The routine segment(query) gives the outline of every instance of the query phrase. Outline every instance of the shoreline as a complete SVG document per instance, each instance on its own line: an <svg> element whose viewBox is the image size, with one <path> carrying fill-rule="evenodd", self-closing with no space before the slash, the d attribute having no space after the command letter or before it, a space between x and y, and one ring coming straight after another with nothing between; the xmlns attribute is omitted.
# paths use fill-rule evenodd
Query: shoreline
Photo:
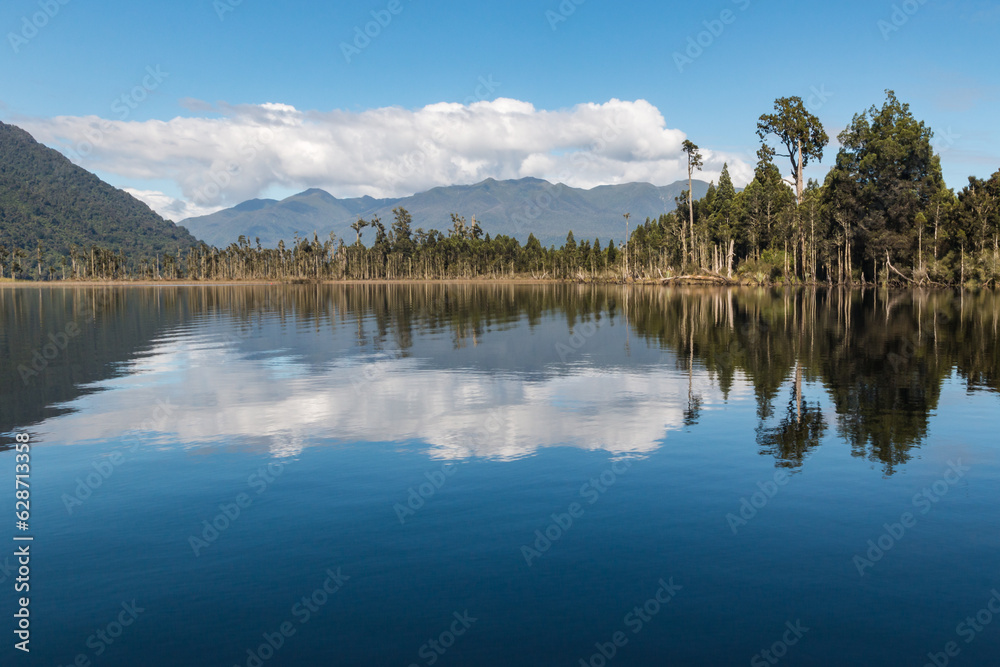
<svg viewBox="0 0 1000 667"><path fill-rule="evenodd" d="M205 280L201 281L179 280L63 280L41 281L4 279L0 280L0 288L13 287L66 288L121 287L183 287L268 286L371 285L521 285L525 286L566 285L672 287L761 288L765 289L788 288L835 288L866 289L875 288L901 290L958 290L971 291L994 288L984 285L972 289L959 285L934 284L930 285L857 283L800 282L787 284L779 282L761 284L732 281L716 276L684 276L675 278L658 278L626 282L596 279L590 280L522 277L490 278L404 279L339 280L292 279L280 280Z"/></svg>
<svg viewBox="0 0 1000 667"><path fill-rule="evenodd" d="M35 281L27 280L9 280L0 281L0 287L121 287L125 286L148 287L206 287L229 286L292 286L384 284L388 285L423 284L523 284L528 285L573 284L577 282L552 279L515 278L498 279L485 278L457 279L343 280L315 280L309 279L293 280L207 280L201 281L179 280L100 280L96 281L76 280Z"/></svg>

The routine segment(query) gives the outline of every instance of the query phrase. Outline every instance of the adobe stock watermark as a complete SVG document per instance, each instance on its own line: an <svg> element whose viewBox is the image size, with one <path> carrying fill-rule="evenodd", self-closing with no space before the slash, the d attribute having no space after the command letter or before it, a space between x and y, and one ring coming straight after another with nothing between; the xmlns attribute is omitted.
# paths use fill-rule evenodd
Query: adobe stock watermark
<svg viewBox="0 0 1000 667"><path fill-rule="evenodd" d="M85 646L92 651L93 659L99 658L108 651L130 626L134 625L140 614L145 612L144 608L138 606L134 598L131 602L122 602L121 609L113 620L104 626L96 630L85 640ZM74 658L66 667L91 667L92 663L91 653L85 652L77 654ZM62 663L57 667L63 667Z"/></svg>
<svg viewBox="0 0 1000 667"><path fill-rule="evenodd" d="M74 508L82 506L116 471L126 460L126 453L133 454L137 452L142 442L138 433L162 430L175 409L168 397L166 401L158 400L150 418L135 427L125 434L123 440L132 442L132 446L124 453L119 450L113 451L106 457L92 463L94 471L76 479L77 485L72 494L63 493L61 499L69 515L73 514Z"/></svg>
<svg viewBox="0 0 1000 667"><path fill-rule="evenodd" d="M405 502L393 504L393 509L402 526L437 495L449 480L461 469L460 464L448 461L442 464L438 469L425 473L426 481L409 488ZM509 429L508 417L500 407L490 412L474 433L472 443L477 448L481 448L495 439L500 434Z"/></svg>
<svg viewBox="0 0 1000 667"><path fill-rule="evenodd" d="M254 162L264 148L274 140L275 136L273 131L267 127L261 127L251 139L243 143L238 150L241 160L240 162L229 162L222 168L213 169L208 175L203 185L193 192L192 198L201 205L207 205L215 202L220 195L234 183L235 179L242 175L245 165Z"/></svg>
<svg viewBox="0 0 1000 667"><path fill-rule="evenodd" d="M553 204L560 199L561 194L558 190L557 184L566 182L576 173L582 172L590 165L596 161L595 154L600 153L612 142L621 137L626 127L626 115L619 111L605 122L600 135L588 146L588 150L575 152L571 157L572 167L561 171L555 178L556 184L546 181L541 192L526 202L521 210L513 213L510 219L517 235L535 229L533 224L546 212L551 212Z"/></svg>
<svg viewBox="0 0 1000 667"><path fill-rule="evenodd" d="M201 552L213 544L242 516L243 512L253 504L255 498L263 494L284 472L284 464L280 462L270 462L266 466L262 466L248 477L247 484L256 494L252 496L246 492L238 493L232 502L220 504L218 514L211 518L202 521L202 530L200 536L190 535L188 541L196 557L200 556Z"/></svg>
<svg viewBox="0 0 1000 667"><path fill-rule="evenodd" d="M48 341L39 348L35 350L30 360L30 365L20 364L17 369L22 381L26 386L30 380L38 376L48 368L49 364L68 349L70 343L82 333L80 322L90 324L96 321L99 310L104 308L113 299L107 291L100 291L92 302L87 302L82 311L73 321L64 326L62 331L49 334Z"/></svg>
<svg viewBox="0 0 1000 667"><path fill-rule="evenodd" d="M898 352L892 352L887 355L886 358L894 372L899 373L901 366L914 360L924 345L919 330L909 335L903 342L902 346ZM935 313L934 317L936 322L939 322L941 326L948 325L951 321L951 317L946 313Z"/></svg>
<svg viewBox="0 0 1000 667"><path fill-rule="evenodd" d="M448 113L442 115L439 122L434 122L434 128L429 139L421 137L415 149L404 154L396 161L395 166L385 180L390 187L395 187L408 178L425 170L431 156L439 150L435 147L442 143L459 125L459 120L455 114ZM478 102L486 101L493 98L496 91L502 86L502 82L496 81L493 74L478 77L473 93L465 98L462 102L462 106L469 106Z"/></svg>
<svg viewBox="0 0 1000 667"><path fill-rule="evenodd" d="M3 561L0 565L0 585L5 583L17 572L10 560L10 555L4 557Z"/></svg>
<svg viewBox="0 0 1000 667"><path fill-rule="evenodd" d="M803 626L801 620L796 620L794 623L790 621L786 622L786 628L781 639L775 642L767 649L761 651L753 656L750 661L751 667L766 667L778 664L788 653L790 648L796 646L799 642L810 629Z"/></svg>
<svg viewBox="0 0 1000 667"><path fill-rule="evenodd" d="M80 335L81 330L76 321L67 323L61 332L49 333L48 342L33 352L30 361L30 365L22 364L18 366L18 372L24 386L28 386L29 382L47 369L48 365L68 349L70 341Z"/></svg>
<svg viewBox="0 0 1000 667"><path fill-rule="evenodd" d="M119 122L125 122L139 106L149 98L150 94L157 90L169 76L169 72L164 72L161 65L151 66L145 67L145 74L140 83L114 99L110 105L110 111ZM88 126L84 132L85 138L80 140L72 147L67 149L68 157L78 163L92 154L96 147L103 143L107 136L116 130L110 119L101 119L96 127Z"/></svg>
<svg viewBox="0 0 1000 667"><path fill-rule="evenodd" d="M657 582L659 586L653 596L640 605L635 606L623 619L622 623L631 633L633 637L641 632L684 587L674 583L672 576L668 581L662 578ZM618 655L619 651L628 645L630 638L625 630L618 630L612 634L610 641L595 643L596 652L588 657L579 659L579 667L604 667Z"/></svg>
<svg viewBox="0 0 1000 667"><path fill-rule="evenodd" d="M445 462L439 469L425 473L427 481L408 489L408 494L405 503L395 503L393 509L401 525L405 525L407 519L416 515L419 510L440 491L447 481L459 471L459 464L452 462Z"/></svg>
<svg viewBox="0 0 1000 667"><path fill-rule="evenodd" d="M812 113L816 113L822 109L826 104L835 94L827 90L825 84L821 84L818 88L815 86L810 86L810 93L806 98L804 103L807 109Z"/></svg>
<svg viewBox="0 0 1000 667"><path fill-rule="evenodd" d="M435 665L460 638L477 622L478 618L471 617L469 611L465 609L463 613L456 612L452 613L453 619L447 629L442 632L435 638L429 640L418 649L418 655L428 667ZM408 667L421 667L419 663L411 663Z"/></svg>
<svg viewBox="0 0 1000 667"><path fill-rule="evenodd" d="M566 22L570 17L576 13L578 7L584 4L587 0L563 0L555 10L546 10L545 17L553 32L558 30L559 24Z"/></svg>
<svg viewBox="0 0 1000 667"><path fill-rule="evenodd" d="M936 135L933 139L931 143L933 147L938 154L942 154L950 150L955 146L957 142L963 136L954 132L952 127L948 126L941 135Z"/></svg>
<svg viewBox="0 0 1000 667"><path fill-rule="evenodd" d="M585 515L586 509L580 502L569 503L565 513L552 513L551 523L543 529L535 530L533 543L522 545L520 551L528 567L533 567L533 561L548 553L552 546L561 540L577 521ZM599 476L584 483L579 490L579 496L589 505L594 505L605 495L632 466L632 460L616 460L610 468L602 472Z"/></svg>
<svg viewBox="0 0 1000 667"><path fill-rule="evenodd" d="M690 66L698 59L724 34L726 27L736 23L739 14L731 9L723 9L717 19L703 21L704 29L696 34L688 37L687 44L683 52L676 51L671 55L679 73L683 74L686 67ZM752 5L752 0L731 0L742 12L747 10Z"/></svg>
<svg viewBox="0 0 1000 667"><path fill-rule="evenodd" d="M393 349L387 350L382 354L387 355L388 359L380 359L357 367L358 372L351 373L351 383L355 390L359 392L365 390L372 384L386 377L389 371L389 362L399 360L404 358L403 350Z"/></svg>
<svg viewBox="0 0 1000 667"><path fill-rule="evenodd" d="M227 331L222 337L223 342L227 347L231 347L237 351L240 344L250 339L254 334L253 328L244 328L236 331ZM220 364L226 364L229 360L225 358L220 360Z"/></svg>
<svg viewBox="0 0 1000 667"><path fill-rule="evenodd" d="M111 104L111 109L119 121L125 121L136 108L148 98L150 93L158 89L165 79L169 77L169 72L163 72L161 65L145 67L146 73L140 84L123 94Z"/></svg>
<svg viewBox="0 0 1000 667"><path fill-rule="evenodd" d="M897 523L883 524L884 532L876 538L868 541L868 548L863 555L858 554L853 557L852 561L861 577L865 576L865 571L873 567L905 537L906 533L918 524L917 515L908 511L901 514ZM949 468L941 479L926 487L912 497L911 503L920 515L925 515L948 494L951 488L964 478L971 468L963 465L960 458L957 462L948 462Z"/></svg>
<svg viewBox="0 0 1000 667"><path fill-rule="evenodd" d="M771 481L758 482L757 486L759 490L752 494L749 498L743 497L737 514L733 513L728 513L725 518L733 534L738 535L738 529L745 526L758 515L790 480L790 476L783 470L776 470Z"/></svg>
<svg viewBox="0 0 1000 667"><path fill-rule="evenodd" d="M878 28L883 37L884 41L888 42L894 33L902 29L902 27L909 23L912 17L917 14L923 5L927 4L928 0L904 0L901 4L892 4L892 11L888 20L884 19L880 19L877 23Z"/></svg>
<svg viewBox="0 0 1000 667"><path fill-rule="evenodd" d="M567 343L559 342L555 344L555 349L561 361L565 363L569 357L579 352L586 345L587 341L597 333L597 326L592 322L587 321L575 327Z"/></svg>
<svg viewBox="0 0 1000 667"><path fill-rule="evenodd" d="M354 26L354 36L351 42L340 42L340 48L347 64L351 64L354 58L362 54L383 32L392 22L395 17L402 13L405 8L402 0L390 0L384 9L370 11L372 19L363 25Z"/></svg>
<svg viewBox="0 0 1000 667"><path fill-rule="evenodd" d="M983 607L976 614L968 616L956 626L955 633L964 640L965 645L971 644L978 636L984 632L996 618L1000 617L1000 590L995 588L990 591L992 595ZM963 652L958 641L948 641L941 652L927 652L928 661L923 667L946 667Z"/></svg>
<svg viewBox="0 0 1000 667"><path fill-rule="evenodd" d="M243 2L243 0L213 0L213 7L221 23L225 21L226 15L235 11Z"/></svg>
<svg viewBox="0 0 1000 667"><path fill-rule="evenodd" d="M746 341L745 345L740 339L730 339L728 346L719 352L717 364L721 367L734 367L744 354L746 349L764 338L770 330L770 326L763 320L757 321L748 321L741 326L740 333Z"/></svg>
<svg viewBox="0 0 1000 667"><path fill-rule="evenodd" d="M261 667L275 656L284 646L288 640L294 637L300 627L306 624L329 602L330 598L339 592L350 578L342 573L339 567L335 571L331 568L326 570L326 578L321 586L317 587L311 594L304 596L290 608L290 618L280 623L274 631L262 633L263 642L256 647L246 649L246 658L242 664L233 665L236 667Z"/></svg>
<svg viewBox="0 0 1000 667"><path fill-rule="evenodd" d="M39 0L38 5L40 11L35 12L29 16L22 16L20 30L16 33L12 31L8 33L8 40L15 54L19 54L20 50L39 34L61 11L62 7L68 5L71 0Z"/></svg>

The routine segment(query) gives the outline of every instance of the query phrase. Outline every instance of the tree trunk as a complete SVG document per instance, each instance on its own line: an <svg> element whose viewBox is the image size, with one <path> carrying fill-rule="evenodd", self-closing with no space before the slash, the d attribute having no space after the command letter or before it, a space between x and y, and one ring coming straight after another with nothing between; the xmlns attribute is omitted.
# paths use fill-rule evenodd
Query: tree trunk
<svg viewBox="0 0 1000 667"><path fill-rule="evenodd" d="M798 147L797 156L796 187L797 200L797 205L801 205L803 198L803 160L801 140L797 142Z"/></svg>
<svg viewBox="0 0 1000 667"><path fill-rule="evenodd" d="M693 203L693 176L691 163L689 158L688 170L689 174L689 188L688 192L689 206L689 216L690 234L692 254L692 262L696 261L694 256L695 252L694 224Z"/></svg>
<svg viewBox="0 0 1000 667"><path fill-rule="evenodd" d="M1000 251L1000 240L997 235L995 235L994 242L994 255L993 259L992 276L995 287L996 284L996 277L998 257L998 251Z"/></svg>
<svg viewBox="0 0 1000 667"><path fill-rule="evenodd" d="M923 269L922 258L922 228L918 230L918 270L922 273Z"/></svg>
<svg viewBox="0 0 1000 667"><path fill-rule="evenodd" d="M810 235L811 239L810 240L811 250L810 254L811 274L812 282L815 283L817 275L817 265L816 267L817 257L815 239L815 201L814 201L810 211L810 222L811 228Z"/></svg>
<svg viewBox="0 0 1000 667"><path fill-rule="evenodd" d="M802 409L802 369L801 364L796 363L795 380L796 410L796 419L797 423L801 423Z"/></svg>
<svg viewBox="0 0 1000 667"><path fill-rule="evenodd" d="M940 216L940 204L938 204L935 215L935 221L934 244L934 255L935 263L938 259L938 236Z"/></svg>

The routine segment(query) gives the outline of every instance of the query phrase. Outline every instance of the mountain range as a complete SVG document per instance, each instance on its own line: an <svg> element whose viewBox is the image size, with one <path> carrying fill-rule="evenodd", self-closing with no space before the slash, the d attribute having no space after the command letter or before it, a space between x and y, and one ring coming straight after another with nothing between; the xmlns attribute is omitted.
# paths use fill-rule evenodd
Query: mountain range
<svg viewBox="0 0 1000 667"><path fill-rule="evenodd" d="M195 246L199 240L221 248L235 242L241 235L272 248L282 240L289 245L295 236L328 238L331 232L351 244L357 238L350 225L360 218L379 217L388 229L396 207L406 208L413 217L412 229L449 231L452 213L477 220L486 233L509 235L524 243L532 232L544 245L561 245L571 229L577 239L623 240L625 234L623 213L630 212L633 225L676 209L675 198L688 188L686 181L660 187L643 182L580 189L533 178L500 181L488 179L476 184L439 187L409 197L390 199L359 198L339 199L320 189L310 189L282 200L254 199L207 216L188 218L177 225L159 216L144 203L77 166L60 153L41 144L22 128L0 122L0 244L33 252L40 244L45 255L67 255L72 245L84 250L94 244L132 256L153 256ZM708 183L695 180L695 198L701 198L708 191ZM370 243L375 234L368 228L362 240Z"/></svg>
<svg viewBox="0 0 1000 667"><path fill-rule="evenodd" d="M311 189L279 201L271 199L254 199L212 214L183 220L180 224L210 245L225 247L243 235L268 247L275 247L281 239L288 245L296 236L328 238L330 232L350 243L356 240L355 232L349 226L360 217L367 219L377 216L390 228L394 208L403 207L413 216L412 229L448 231L452 212L470 220L474 215L486 233L512 236L524 243L531 232L545 245L561 245L571 229L578 240L600 238L603 243L612 238L624 239L624 213L630 213L633 226L676 209L675 198L688 188L686 180L660 187L645 183L600 186L586 190L533 178L503 181L488 179L477 184L439 187L409 197L394 199L376 199L369 197L339 199L320 189ZM696 199L704 196L710 184L697 180L692 183ZM369 243L374 232L365 229Z"/></svg>

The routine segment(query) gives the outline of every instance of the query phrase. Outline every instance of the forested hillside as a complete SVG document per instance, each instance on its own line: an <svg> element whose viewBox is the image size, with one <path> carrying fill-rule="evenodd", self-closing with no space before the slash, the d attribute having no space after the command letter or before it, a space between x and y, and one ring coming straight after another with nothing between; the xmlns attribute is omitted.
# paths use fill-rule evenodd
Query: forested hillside
<svg viewBox="0 0 1000 667"><path fill-rule="evenodd" d="M25 130L0 122L0 269L3 277L11 275L15 265L22 277L37 277L40 265L44 276L60 271L62 260L85 262L98 261L89 253L92 246L99 245L105 265L116 255L115 261L142 256L153 257L193 247L198 241L185 229L163 219L142 202L102 181L95 175L73 164L61 154L38 143Z"/></svg>

